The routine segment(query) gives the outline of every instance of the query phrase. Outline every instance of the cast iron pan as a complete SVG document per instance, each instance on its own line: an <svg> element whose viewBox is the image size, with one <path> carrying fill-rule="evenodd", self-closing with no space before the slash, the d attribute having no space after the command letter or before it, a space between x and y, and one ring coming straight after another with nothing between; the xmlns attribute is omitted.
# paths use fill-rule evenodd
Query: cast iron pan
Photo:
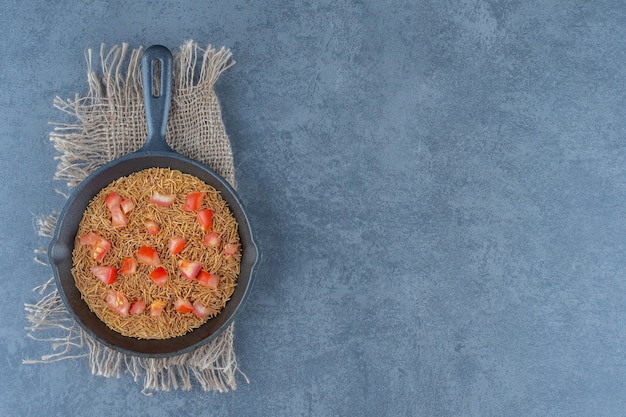
<svg viewBox="0 0 626 417"><path fill-rule="evenodd" d="M168 146L165 139L167 122L171 99L172 67L172 56L169 50L163 46L155 45L146 49L142 58L142 79L147 120L148 136L144 146L137 151L117 159L99 168L79 185L67 202L59 217L54 235L48 251L57 286L61 297L76 320L88 333L108 347L131 355L149 357L164 357L184 353L210 341L229 325L245 298L250 287L258 252L245 211L234 189L217 173L198 162L177 153ZM124 336L110 329L91 311L83 300L71 274L74 240L84 211L94 196L103 188L116 179L152 167L172 168L197 177L220 191L238 223L242 254L241 269L236 288L223 310L200 327L182 336L163 340L141 340ZM161 75L156 78L155 71Z"/></svg>

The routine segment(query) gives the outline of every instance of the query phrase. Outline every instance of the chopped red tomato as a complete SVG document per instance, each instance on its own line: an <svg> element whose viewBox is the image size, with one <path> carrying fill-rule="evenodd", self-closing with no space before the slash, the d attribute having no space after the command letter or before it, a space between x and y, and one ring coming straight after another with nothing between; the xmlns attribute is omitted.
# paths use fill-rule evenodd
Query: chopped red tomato
<svg viewBox="0 0 626 417"><path fill-rule="evenodd" d="M164 301L158 300L156 300L151 303L150 308L150 315L153 316L160 316L165 308L166 304Z"/></svg>
<svg viewBox="0 0 626 417"><path fill-rule="evenodd" d="M203 239L203 243L213 248L218 248L221 242L221 238L219 234L215 232L208 232Z"/></svg>
<svg viewBox="0 0 626 417"><path fill-rule="evenodd" d="M174 303L175 310L181 313L188 313L193 311L194 307L191 302L186 299L181 298L177 298Z"/></svg>
<svg viewBox="0 0 626 417"><path fill-rule="evenodd" d="M143 313L144 312L146 307L146 303L141 299L138 299L131 305L129 313L133 315L138 315Z"/></svg>
<svg viewBox="0 0 626 417"><path fill-rule="evenodd" d="M123 259L119 273L123 275L127 275L136 273L137 269L137 263L134 258L130 257Z"/></svg>
<svg viewBox="0 0 626 417"><path fill-rule="evenodd" d="M198 274L197 280L198 278L198 282L212 289L216 289L218 286L220 278L217 274L210 273L203 270Z"/></svg>
<svg viewBox="0 0 626 417"><path fill-rule="evenodd" d="M201 263L196 261L180 260L178 265L181 273L186 279L190 280L194 280L200 271L202 267Z"/></svg>
<svg viewBox="0 0 626 417"><path fill-rule="evenodd" d="M215 314L215 310L209 307L205 307L203 304L198 301L195 301L193 305L193 314L200 318L204 318L211 314Z"/></svg>
<svg viewBox="0 0 626 417"><path fill-rule="evenodd" d="M213 211L210 209L206 209L199 211L197 214L197 218L203 231L208 231L211 229L213 221Z"/></svg>
<svg viewBox="0 0 626 417"><path fill-rule="evenodd" d="M188 211L194 211L200 208L205 192L192 192L187 195L183 210Z"/></svg>
<svg viewBox="0 0 626 417"><path fill-rule="evenodd" d="M124 214L121 210L120 206L115 207L117 208L111 210L111 214L112 218L111 222L112 226L117 228L124 227L128 224L128 220Z"/></svg>
<svg viewBox="0 0 626 417"><path fill-rule="evenodd" d="M232 256L238 252L239 246L238 244L233 243L229 243L224 245L224 254L227 256Z"/></svg>
<svg viewBox="0 0 626 417"><path fill-rule="evenodd" d="M129 314L129 303L127 298L122 292L111 290L107 292L105 299L108 307L113 311L125 317Z"/></svg>
<svg viewBox="0 0 626 417"><path fill-rule="evenodd" d="M120 203L121 208L124 214L127 214L135 208L135 206L134 202L130 199L124 199L126 200L122 200Z"/></svg>
<svg viewBox="0 0 626 417"><path fill-rule="evenodd" d="M149 274L149 276L154 283L158 286L163 286L167 282L168 276L167 270L163 267L161 266L159 267L158 267Z"/></svg>
<svg viewBox="0 0 626 417"><path fill-rule="evenodd" d="M165 207L170 205L174 202L176 197L175 194L161 194L157 192L154 192L150 199L150 202L159 206Z"/></svg>
<svg viewBox="0 0 626 417"><path fill-rule="evenodd" d="M81 244L90 246L90 253L93 259L99 261L103 259L105 255L111 247L111 243L106 239L99 235L93 232L89 232L79 236L79 240Z"/></svg>
<svg viewBox="0 0 626 417"><path fill-rule="evenodd" d="M143 246L136 252L136 257L138 262L149 266L155 266L155 267L160 265L160 260L157 252L154 248L147 246Z"/></svg>
<svg viewBox="0 0 626 417"><path fill-rule="evenodd" d="M107 285L113 284L116 281L117 271L115 267L107 266L95 266L91 268L91 272L100 280Z"/></svg>
<svg viewBox="0 0 626 417"><path fill-rule="evenodd" d="M126 226L128 222L126 217L121 208L122 197L115 192L111 192L105 199L105 203L110 212L112 217L111 221L113 227L122 227Z"/></svg>
<svg viewBox="0 0 626 417"><path fill-rule="evenodd" d="M183 250L186 243L186 240L180 237L176 236L169 238L168 244L168 248L171 254L174 255L178 254Z"/></svg>
<svg viewBox="0 0 626 417"><path fill-rule="evenodd" d="M160 232L160 228L159 224L152 220L146 220L145 222L144 220L144 225L146 228L149 234L154 235L158 234Z"/></svg>
<svg viewBox="0 0 626 417"><path fill-rule="evenodd" d="M104 239L99 235L93 232L89 232L83 234L79 236L79 240L81 244L86 245L93 245L97 244L99 240Z"/></svg>
<svg viewBox="0 0 626 417"><path fill-rule="evenodd" d="M106 196L105 201L106 206L110 209L115 206L119 206L123 199L117 192L112 192Z"/></svg>

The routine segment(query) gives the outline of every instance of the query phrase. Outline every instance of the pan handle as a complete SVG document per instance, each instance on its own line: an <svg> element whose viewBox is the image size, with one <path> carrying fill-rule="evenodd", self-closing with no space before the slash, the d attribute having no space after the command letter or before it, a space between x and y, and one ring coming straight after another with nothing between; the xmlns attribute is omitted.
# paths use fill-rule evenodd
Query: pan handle
<svg viewBox="0 0 626 417"><path fill-rule="evenodd" d="M142 57L142 78L143 92L148 134L146 141L139 151L166 151L173 152L166 141L166 133L168 116L171 102L172 90L172 55L169 49L160 45L153 45L146 49Z"/></svg>

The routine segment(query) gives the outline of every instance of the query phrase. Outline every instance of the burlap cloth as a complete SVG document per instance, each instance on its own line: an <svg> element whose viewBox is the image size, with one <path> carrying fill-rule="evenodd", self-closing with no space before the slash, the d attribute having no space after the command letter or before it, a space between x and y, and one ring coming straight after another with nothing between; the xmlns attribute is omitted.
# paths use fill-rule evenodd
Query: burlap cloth
<svg viewBox="0 0 626 417"><path fill-rule="evenodd" d="M94 58L91 50L87 50L88 80L89 89L86 96L77 95L72 99L55 98L53 106L69 115L70 122L54 123L50 138L59 154L56 158L59 162L54 178L64 182L70 190L101 165L138 149L144 143L147 133L142 93L140 64L143 48L130 50L127 45L100 48L100 71L94 70ZM38 359L25 359L26 364L48 363L67 359L88 360L92 374L107 377L119 377L129 373L135 381L142 383L144 393L177 389L188 390L197 385L203 390L224 392L237 387L235 377L238 372L247 380L238 367L233 345L234 322L212 342L189 353L169 358L144 358L122 354L99 343L81 329L66 309L52 278L34 289L40 296L37 302L25 305L28 337L46 344L52 351ZM167 128L167 141L173 149L212 168L234 186L234 170L231 146L223 124L219 102L213 87L219 75L233 64L230 51L223 48L218 51L211 47L203 49L192 41L186 41L174 54L172 103ZM58 212L36 218L38 233L43 236L52 237ZM38 249L35 260L49 268L45 249Z"/></svg>

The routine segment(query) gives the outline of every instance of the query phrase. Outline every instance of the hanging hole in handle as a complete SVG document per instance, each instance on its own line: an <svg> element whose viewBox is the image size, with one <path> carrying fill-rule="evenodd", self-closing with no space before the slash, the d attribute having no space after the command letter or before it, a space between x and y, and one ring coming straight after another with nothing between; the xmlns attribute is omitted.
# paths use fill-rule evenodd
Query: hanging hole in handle
<svg viewBox="0 0 626 417"><path fill-rule="evenodd" d="M157 98L161 96L161 69L162 63L160 59L155 59L152 63L152 93L153 97Z"/></svg>

